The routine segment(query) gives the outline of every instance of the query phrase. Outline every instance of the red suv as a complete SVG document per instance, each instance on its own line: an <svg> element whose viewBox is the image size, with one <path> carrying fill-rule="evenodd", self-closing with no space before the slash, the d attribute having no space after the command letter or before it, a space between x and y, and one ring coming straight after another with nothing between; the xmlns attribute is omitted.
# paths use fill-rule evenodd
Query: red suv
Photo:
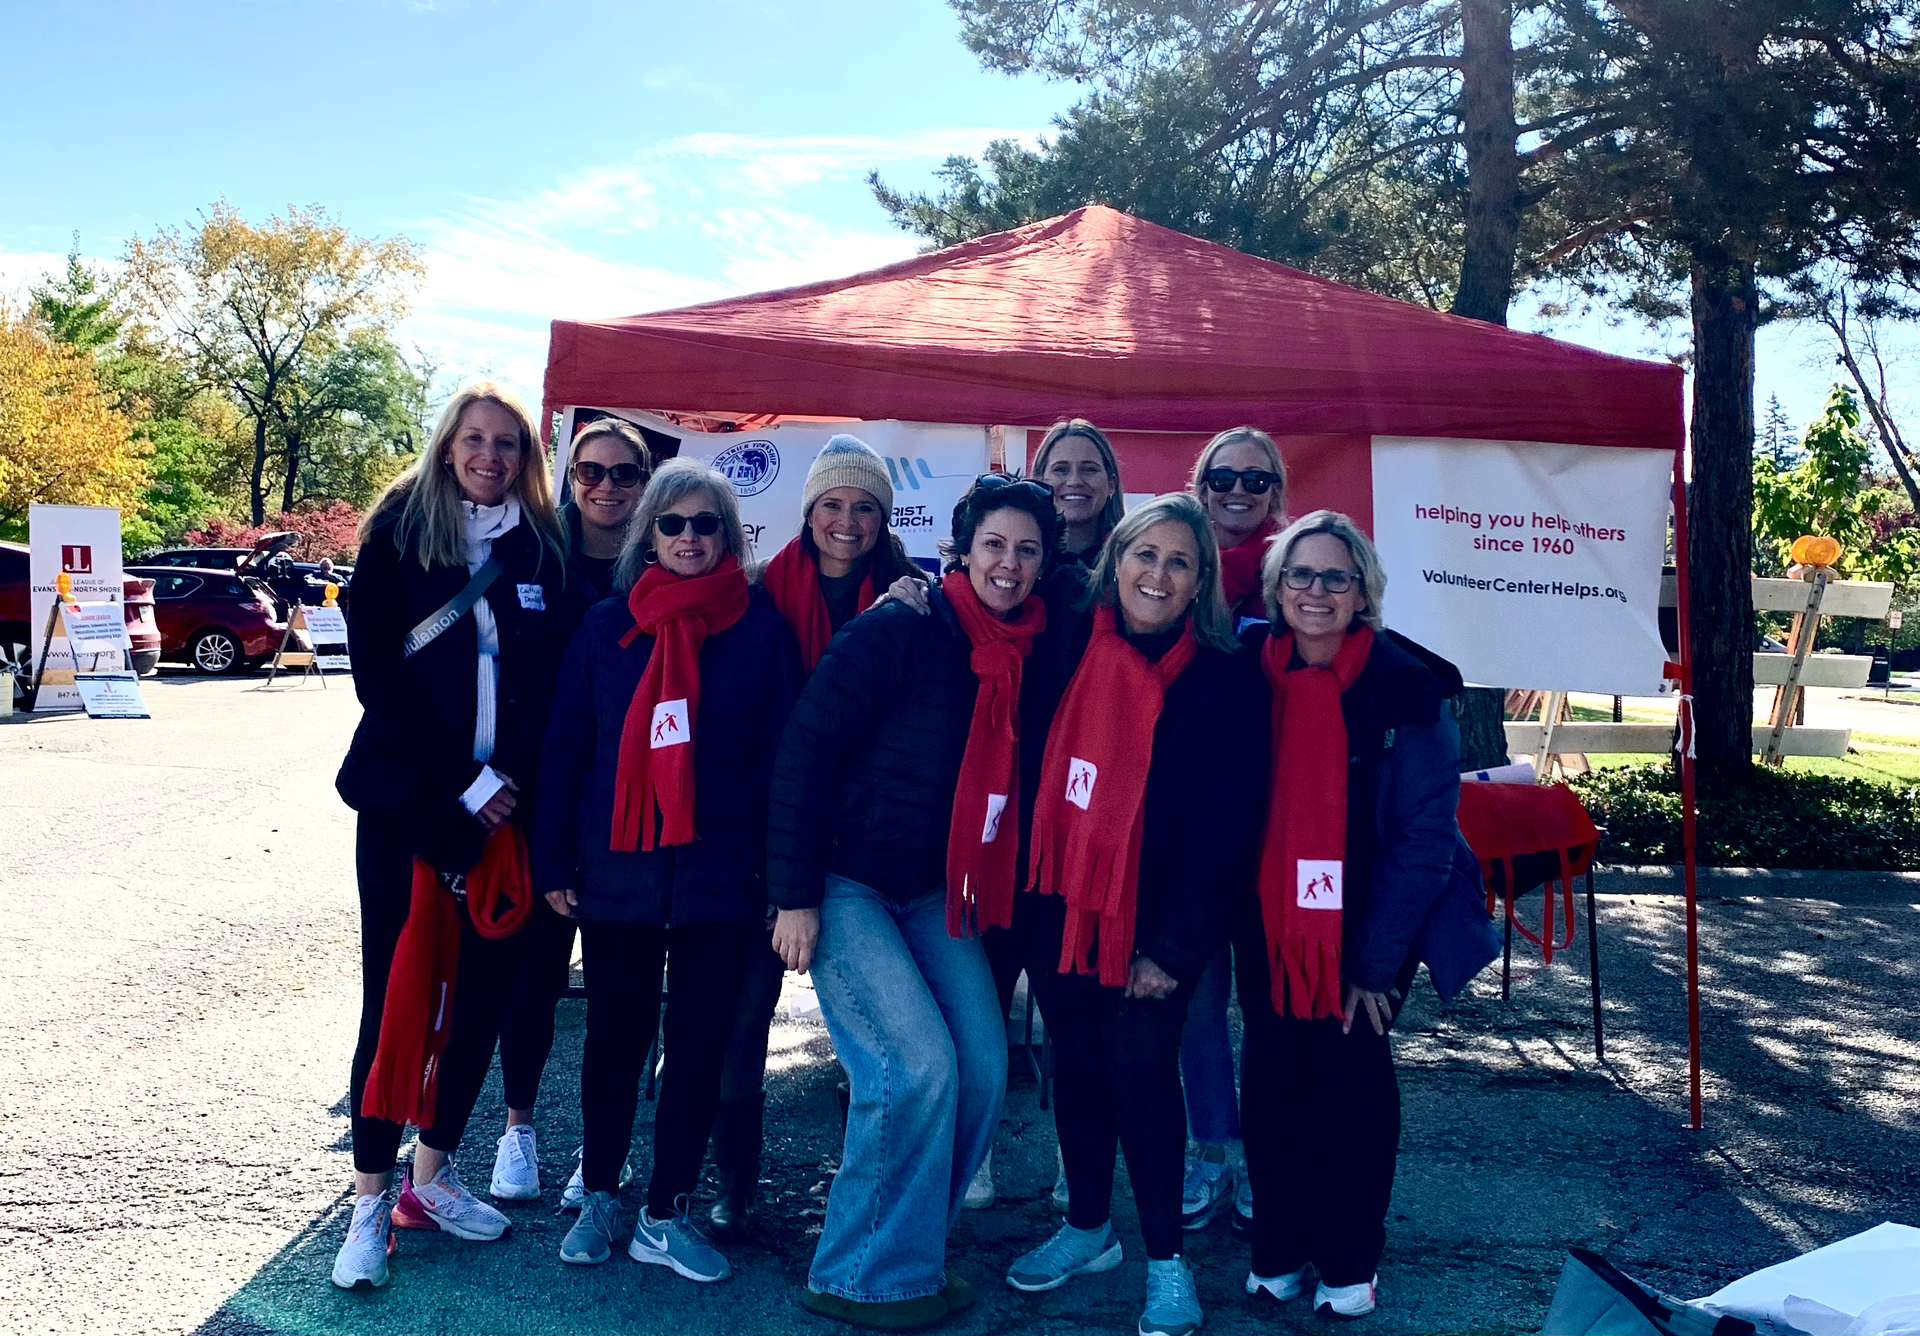
<svg viewBox="0 0 1920 1336"><path fill-rule="evenodd" d="M161 659L185 663L204 674L234 673L253 666L276 651L284 633L271 592L259 581L230 571L179 567L135 567L128 572L151 580L161 639Z"/></svg>
<svg viewBox="0 0 1920 1336"><path fill-rule="evenodd" d="M25 683L35 667L28 659L33 629L30 592L30 549L24 544L0 541L0 672L13 672L16 693L24 693ZM133 650L133 667L142 675L153 673L162 654L162 637L156 621L152 580L127 572L123 585L125 619Z"/></svg>

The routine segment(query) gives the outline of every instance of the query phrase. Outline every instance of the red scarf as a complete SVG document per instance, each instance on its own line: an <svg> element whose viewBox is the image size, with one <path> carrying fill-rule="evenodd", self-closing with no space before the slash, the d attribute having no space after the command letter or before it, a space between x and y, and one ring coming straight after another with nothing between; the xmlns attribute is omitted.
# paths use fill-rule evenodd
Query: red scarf
<svg viewBox="0 0 1920 1336"><path fill-rule="evenodd" d="M409 913L397 943L389 975L376 1051L362 1098L362 1115L429 1128L435 1119L439 1062L449 1041L461 939L458 903L429 864L414 860ZM467 904L478 933L491 939L507 938L524 925L533 905L526 842L518 827L506 822L488 837L479 862L466 876Z"/></svg>
<svg viewBox="0 0 1920 1336"><path fill-rule="evenodd" d="M1053 722L1045 751L1032 829L1030 875L1035 889L1066 896L1067 912L1059 971L1096 972L1088 957L1097 946L1099 981L1106 986L1125 986L1131 969L1144 798L1154 733L1166 689L1190 663L1198 649L1190 624L1158 663L1151 663L1117 631L1115 610L1102 606L1094 610L1091 639Z"/></svg>
<svg viewBox="0 0 1920 1336"><path fill-rule="evenodd" d="M729 553L706 575L683 579L657 564L648 566L629 592L628 605L635 624L618 642L625 649L640 633L655 636L654 647L625 717L618 755L610 849L627 852L688 843L696 839L693 736L700 695L699 655L705 638L733 626L747 610L749 584L737 558Z"/></svg>
<svg viewBox="0 0 1920 1336"><path fill-rule="evenodd" d="M1262 668L1272 689L1273 759L1258 889L1269 954L1272 1005L1277 1014L1313 1020L1341 1014L1342 913L1348 786L1347 736L1340 698L1366 665L1375 635L1365 625L1347 634L1330 668L1287 669L1295 649L1292 632L1268 638L1262 652Z"/></svg>
<svg viewBox="0 0 1920 1336"><path fill-rule="evenodd" d="M1270 518L1259 530L1234 547L1220 551L1221 576L1224 599L1229 612L1237 617L1241 615L1241 605L1250 596L1258 597L1261 586L1261 566L1268 544L1267 540L1277 531L1277 523ZM1256 607L1249 615L1264 616L1264 608Z"/></svg>
<svg viewBox="0 0 1920 1336"><path fill-rule="evenodd" d="M951 571L940 586L971 644L970 665L979 683L954 799L947 849L947 930L956 939L988 927L1010 927L1017 870L1018 740L1018 707L1023 665L1036 636L1046 628L1046 609L1040 598L1028 597L1011 620L1003 620L981 603L966 571ZM1014 816L1006 818L1008 803L1014 804Z"/></svg>
<svg viewBox="0 0 1920 1336"><path fill-rule="evenodd" d="M825 597L820 587L817 561L804 550L800 536L793 538L765 565L760 578L773 602L798 639L803 668L810 674L825 652L833 634ZM856 604L859 609L868 608L875 596L871 563L869 559Z"/></svg>

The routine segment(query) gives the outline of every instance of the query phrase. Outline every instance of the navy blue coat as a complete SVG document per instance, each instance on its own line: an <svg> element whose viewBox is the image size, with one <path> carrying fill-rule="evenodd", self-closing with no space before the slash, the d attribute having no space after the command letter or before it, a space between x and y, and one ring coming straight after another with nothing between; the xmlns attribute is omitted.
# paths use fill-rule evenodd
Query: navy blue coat
<svg viewBox="0 0 1920 1336"><path fill-rule="evenodd" d="M700 654L701 696L694 724L695 839L691 844L626 853L610 849L613 798L620 740L627 712L656 642L643 634L623 649L618 642L634 625L623 594L604 600L589 610L561 665L540 765L540 797L533 824L533 875L537 892L572 887L583 919L664 926L756 922L765 915L765 843L767 798L774 754L802 677L794 637L763 590L751 588L747 611L733 626L706 639Z"/></svg>

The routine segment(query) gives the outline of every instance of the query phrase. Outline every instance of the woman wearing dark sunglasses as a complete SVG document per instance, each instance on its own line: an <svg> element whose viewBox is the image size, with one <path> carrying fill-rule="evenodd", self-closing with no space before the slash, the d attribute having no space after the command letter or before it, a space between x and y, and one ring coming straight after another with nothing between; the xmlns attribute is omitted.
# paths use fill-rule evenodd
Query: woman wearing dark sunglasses
<svg viewBox="0 0 1920 1336"><path fill-rule="evenodd" d="M718 1104L722 1063L748 944L764 930L766 897L763 877L766 800L774 750L799 680L794 638L763 590L748 581L749 552L730 483L698 460L663 463L640 500L614 578L625 596L595 605L567 651L542 758L543 798L533 830L534 882L557 914L579 919L589 1004L581 1079L584 1202L560 1249L563 1262L605 1262L619 1228L617 1203L645 1059L656 1031L663 974L671 967L664 1044L673 1055L656 1109L652 1177L627 1253L696 1281L721 1281L731 1268L686 1216Z"/></svg>
<svg viewBox="0 0 1920 1336"><path fill-rule="evenodd" d="M1268 434L1244 425L1218 433L1202 450L1195 463L1190 489L1201 502L1220 548L1223 589L1228 608L1235 619L1260 616L1259 573L1266 539L1279 529L1285 514L1286 471L1277 447Z"/></svg>
<svg viewBox="0 0 1920 1336"><path fill-rule="evenodd" d="M1050 491L1003 475L984 475L955 506L945 574L924 617L897 600L857 617L834 639L807 683L780 746L771 803L768 871L772 899L780 909L773 943L791 969L809 969L852 1096L842 1157L801 1304L815 1313L863 1325L901 1329L938 1321L972 1304L972 1290L945 1270L945 1241L999 1121L1007 1066L1006 1029L978 932L1009 921L1019 875L1016 812L1006 808L1018 792L1027 665L1049 617L1033 590L1057 541L1059 524Z"/></svg>
<svg viewBox="0 0 1920 1336"><path fill-rule="evenodd" d="M1248 1293L1293 1300L1316 1275L1315 1310L1355 1318L1373 1312L1400 1131L1400 1102L1387 1032L1421 960L1443 1001L1455 994L1499 952L1482 898L1477 862L1457 829L1458 733L1446 700L1462 688L1454 666L1382 626L1384 574L1373 545L1348 517L1321 509L1294 523L1270 546L1263 569L1263 593L1271 621L1248 629L1243 639L1271 688L1272 771L1256 894L1246 898L1235 933L1239 994L1245 1018L1242 1121L1256 1204Z"/></svg>
<svg viewBox="0 0 1920 1336"><path fill-rule="evenodd" d="M651 459L643 438L633 425L617 418L601 418L580 429L573 441L562 513L567 523L572 566L601 598L611 593L614 566L623 546L626 530L651 473Z"/></svg>

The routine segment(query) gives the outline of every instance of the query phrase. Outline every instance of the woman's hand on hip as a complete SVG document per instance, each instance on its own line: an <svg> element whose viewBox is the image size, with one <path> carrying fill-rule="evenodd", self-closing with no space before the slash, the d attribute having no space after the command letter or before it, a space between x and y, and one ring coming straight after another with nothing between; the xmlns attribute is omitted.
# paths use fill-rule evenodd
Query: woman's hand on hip
<svg viewBox="0 0 1920 1336"><path fill-rule="evenodd" d="M797 972L807 971L810 967L819 935L820 916L818 908L780 909L773 928L772 944L774 951L781 957L788 968Z"/></svg>
<svg viewBox="0 0 1920 1336"><path fill-rule="evenodd" d="M577 893L571 888L547 891L544 896L555 913L568 918L576 917L574 910L577 905Z"/></svg>
<svg viewBox="0 0 1920 1336"><path fill-rule="evenodd" d="M1350 984L1346 987L1343 1026L1343 1034L1350 1033L1356 1016L1362 1009L1366 1013L1376 1034L1382 1036L1393 1018L1393 1010L1387 994L1362 990Z"/></svg>
<svg viewBox="0 0 1920 1336"><path fill-rule="evenodd" d="M510 817L517 804L518 785L502 773L503 784L474 815L489 832L496 829Z"/></svg>
<svg viewBox="0 0 1920 1336"><path fill-rule="evenodd" d="M1149 958L1140 955L1133 960L1125 995L1130 998L1163 999L1171 994L1178 986L1178 982L1166 973Z"/></svg>

